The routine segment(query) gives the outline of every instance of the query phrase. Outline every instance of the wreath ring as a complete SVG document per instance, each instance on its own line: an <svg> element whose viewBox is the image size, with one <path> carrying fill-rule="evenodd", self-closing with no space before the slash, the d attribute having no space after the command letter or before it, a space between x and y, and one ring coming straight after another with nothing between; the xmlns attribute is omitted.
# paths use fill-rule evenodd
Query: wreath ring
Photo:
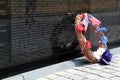
<svg viewBox="0 0 120 80"><path fill-rule="evenodd" d="M80 48L82 52L81 52L88 60L88 61L96 63L97 62L107 65L111 63L108 62L110 62L112 58L112 54L111 54L109 49L107 47L108 39L105 35L104 32L107 31L106 27L101 27L100 24L101 26L101 21L100 21L96 18L90 14L86 13L81 13L83 14L77 14L75 18L75 27L76 35L79 45ZM99 39L98 43L98 47L97 51L92 51L91 48L91 43L90 41L86 39L85 34L87 30L87 29L89 26L91 31L92 30L96 35L96 37L97 35Z"/></svg>

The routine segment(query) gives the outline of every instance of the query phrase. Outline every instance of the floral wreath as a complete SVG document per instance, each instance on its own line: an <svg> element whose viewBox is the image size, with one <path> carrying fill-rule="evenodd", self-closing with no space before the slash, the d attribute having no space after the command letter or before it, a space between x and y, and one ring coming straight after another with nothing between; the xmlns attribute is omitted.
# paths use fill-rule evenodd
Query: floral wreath
<svg viewBox="0 0 120 80"><path fill-rule="evenodd" d="M112 54L111 54L109 49L107 49L108 38L104 35L104 32L107 31L106 27L101 27L100 24L101 26L101 21L100 21L96 18L90 14L86 13L81 13L83 14L77 14L75 18L75 28L77 39L79 43L79 46L81 50L81 52L88 60L88 61L96 63L96 62L101 63L106 65L111 64L108 62L110 62L112 58ZM99 39L98 43L98 47L97 51L92 51L91 48L91 43L90 41L86 39L85 34L87 30L88 26L96 35L96 37L97 35Z"/></svg>

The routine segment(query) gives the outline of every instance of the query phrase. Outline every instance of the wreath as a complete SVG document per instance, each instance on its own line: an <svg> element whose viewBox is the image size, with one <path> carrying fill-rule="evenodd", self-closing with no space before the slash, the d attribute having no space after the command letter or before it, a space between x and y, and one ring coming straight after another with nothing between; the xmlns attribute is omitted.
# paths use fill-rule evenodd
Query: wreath
<svg viewBox="0 0 120 80"><path fill-rule="evenodd" d="M81 48L81 52L88 60L89 61L95 63L97 62L100 63L107 65L109 65L112 58L112 54L111 54L109 49L107 47L108 39L105 35L104 32L107 31L106 27L102 27L101 25L101 21L100 21L92 15L87 13L83 13L81 14L77 14L75 18L75 26L76 36L79 44L80 50ZM94 32L99 39L98 43L98 47L97 51L92 51L91 48L91 43L90 41L86 39L85 34L87 30L88 26L90 29L90 30Z"/></svg>

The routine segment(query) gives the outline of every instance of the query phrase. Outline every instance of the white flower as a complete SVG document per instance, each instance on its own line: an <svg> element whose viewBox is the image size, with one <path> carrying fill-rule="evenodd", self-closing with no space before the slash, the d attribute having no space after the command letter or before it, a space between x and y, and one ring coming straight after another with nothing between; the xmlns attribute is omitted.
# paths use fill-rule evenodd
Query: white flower
<svg viewBox="0 0 120 80"><path fill-rule="evenodd" d="M101 58L100 54L96 51L95 52L94 50L93 55L96 59L100 59Z"/></svg>
<svg viewBox="0 0 120 80"><path fill-rule="evenodd" d="M98 48L97 51L94 51L93 55L96 59L100 59L102 55L105 51L105 48Z"/></svg>
<svg viewBox="0 0 120 80"><path fill-rule="evenodd" d="M101 55L105 52L105 48L99 48L98 47L97 52Z"/></svg>

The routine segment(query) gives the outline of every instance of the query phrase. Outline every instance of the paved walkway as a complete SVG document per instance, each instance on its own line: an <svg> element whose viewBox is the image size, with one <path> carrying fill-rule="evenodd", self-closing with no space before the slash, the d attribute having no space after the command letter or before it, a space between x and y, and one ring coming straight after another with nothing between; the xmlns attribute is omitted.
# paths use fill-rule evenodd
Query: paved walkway
<svg viewBox="0 0 120 80"><path fill-rule="evenodd" d="M10 77L3 79L1 80L120 80L120 47L116 47L118 48L111 49L111 53L114 54L114 58L110 63L110 65L101 65L97 63L94 64L89 62L84 58L86 57L82 57L67 61L56 64L49 66L38 69L23 73Z"/></svg>
<svg viewBox="0 0 120 80"><path fill-rule="evenodd" d="M73 67L72 69L68 69L63 71L58 72L42 77L41 77L35 80L98 80L96 79L101 80L120 80L120 55L115 55L115 58L111 61L110 65L101 65L97 63L95 64L87 63L85 62L87 61L83 61L87 64L85 64L81 66ZM83 60L85 59L80 59Z"/></svg>

